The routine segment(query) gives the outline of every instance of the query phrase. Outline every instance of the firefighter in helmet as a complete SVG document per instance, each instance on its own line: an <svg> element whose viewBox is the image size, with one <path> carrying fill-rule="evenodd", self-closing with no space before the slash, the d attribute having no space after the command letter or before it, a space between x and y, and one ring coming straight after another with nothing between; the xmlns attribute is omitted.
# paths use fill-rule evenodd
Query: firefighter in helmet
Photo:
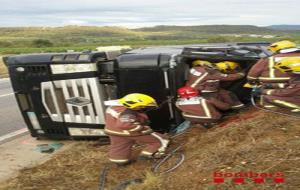
<svg viewBox="0 0 300 190"><path fill-rule="evenodd" d="M291 58L295 58L300 57L300 50L296 46L296 44L287 40L276 42L272 44L267 48L274 54L272 56L265 58L261 58L249 71L247 77L249 84L254 85L261 85L265 89L271 89L275 88L276 89L285 88L288 84L291 77L288 73L282 72L274 67L276 63L283 59L288 57ZM260 103L262 107L269 108L275 107L265 102L261 99Z"/></svg>
<svg viewBox="0 0 300 190"><path fill-rule="evenodd" d="M159 158L163 156L169 142L169 140L162 134L153 131L149 126L149 120L144 110L156 108L157 106L156 100L147 95L138 93L133 93L129 94L118 100L118 104L108 107L106 111L106 120L105 133L109 136L111 143L109 153L109 159L110 161L119 165L125 165L131 162L131 149L134 144L137 143L145 144L145 148L141 151L139 159L146 159Z"/></svg>
<svg viewBox="0 0 300 190"><path fill-rule="evenodd" d="M275 89L255 89L254 91L255 95L261 95L261 99L268 104L273 106L274 108L278 109L278 108L286 110L290 113L300 113L300 62L300 58L292 58L288 57L290 58L285 58L280 60L279 62L275 63L274 68L279 71L283 73L286 73L291 78L290 80L284 87Z"/></svg>
<svg viewBox="0 0 300 190"><path fill-rule="evenodd" d="M296 44L290 41L284 40L285 41L281 41L271 44L268 48L273 54L272 56L265 58L260 59L249 71L247 77L247 78L250 83L269 84L273 85L274 86L278 86L278 88L282 87L289 81L290 77L288 74L275 69L274 67L275 63L286 57L299 57L300 55L300 51L296 46Z"/></svg>
<svg viewBox="0 0 300 190"><path fill-rule="evenodd" d="M220 82L225 81L234 81L242 78L246 75L242 72L238 72L239 67L240 68L238 63L230 61L225 61L217 63L213 63L206 61L200 60L196 60L192 62L193 67L190 69L190 73L186 85L198 89L202 96L206 98L206 99L212 97L216 98L231 105L231 109L238 109L244 107L244 104L240 102L236 95L229 91L225 90L220 87Z"/></svg>
<svg viewBox="0 0 300 190"><path fill-rule="evenodd" d="M185 119L194 123L200 124L205 127L210 127L210 124L214 123L221 119L222 115L219 111L220 110L226 110L230 109L230 105L215 98L206 99L200 96L199 97L199 92L198 90L194 88L189 86L185 86L178 89L177 92L179 98L177 99L176 104L177 108L182 111L182 114Z"/></svg>

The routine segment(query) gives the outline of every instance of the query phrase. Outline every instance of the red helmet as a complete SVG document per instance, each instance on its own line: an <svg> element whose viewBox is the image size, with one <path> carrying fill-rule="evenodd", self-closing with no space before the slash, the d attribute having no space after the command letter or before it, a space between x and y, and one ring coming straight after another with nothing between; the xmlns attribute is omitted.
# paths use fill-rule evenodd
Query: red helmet
<svg viewBox="0 0 300 190"><path fill-rule="evenodd" d="M198 96L199 94L198 90L192 87L188 86L184 86L184 87L179 88L177 91L178 96L181 98L189 98Z"/></svg>

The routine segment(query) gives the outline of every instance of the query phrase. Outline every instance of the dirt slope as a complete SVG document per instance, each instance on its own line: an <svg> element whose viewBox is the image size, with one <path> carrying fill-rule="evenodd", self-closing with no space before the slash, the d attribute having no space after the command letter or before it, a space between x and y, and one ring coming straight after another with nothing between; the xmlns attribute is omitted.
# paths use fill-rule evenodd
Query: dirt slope
<svg viewBox="0 0 300 190"><path fill-rule="evenodd" d="M185 162L175 171L171 173L158 175L150 172L152 161L138 161L131 165L120 168L112 167L107 174L107 181L106 188L110 189L125 180L139 178L143 179L145 183L129 186L127 189L135 190L140 189L177 189L181 190L224 189L300 189L300 131L299 120L264 112L258 111L254 109L250 109L238 115L229 117L217 127L207 130L199 128L193 128L189 130L184 134L174 139L171 148L185 142L182 152L187 156ZM91 189L98 189L100 172L103 168L107 160L107 146L98 147L94 146L95 142L78 142L73 148L58 155L53 159L38 167L24 169L17 178L8 181L0 185L1 190L6 190L10 189L21 190L27 189L34 190L60 190L71 189L76 190ZM259 184L254 183L250 178L247 178L244 184L237 185L231 182L230 178L225 179L225 183L217 184L213 182L213 176L214 172L221 172L225 173L234 172L248 172L274 174L281 173L284 177L285 181L281 184L275 184L270 177L266 177L266 182Z"/></svg>

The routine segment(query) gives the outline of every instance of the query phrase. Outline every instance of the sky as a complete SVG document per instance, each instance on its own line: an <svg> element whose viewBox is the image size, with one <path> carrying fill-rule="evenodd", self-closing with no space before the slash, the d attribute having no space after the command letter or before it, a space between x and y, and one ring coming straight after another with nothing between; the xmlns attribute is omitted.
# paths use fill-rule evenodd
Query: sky
<svg viewBox="0 0 300 190"><path fill-rule="evenodd" d="M252 25L263 26L281 24L292 24L299 25L300 21L299 0L176 0L151 0L147 1L139 0L41 0L0 0L0 27L23 26L54 26L77 25L110 26L122 26L132 28L159 25L206 25L219 24L242 25Z"/></svg>

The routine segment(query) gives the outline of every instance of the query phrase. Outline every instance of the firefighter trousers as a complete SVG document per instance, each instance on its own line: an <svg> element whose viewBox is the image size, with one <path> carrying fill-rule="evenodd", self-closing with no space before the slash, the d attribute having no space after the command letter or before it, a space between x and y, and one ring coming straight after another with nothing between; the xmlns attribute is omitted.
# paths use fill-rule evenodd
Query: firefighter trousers
<svg viewBox="0 0 300 190"><path fill-rule="evenodd" d="M131 156L132 146L137 143L145 145L141 153L141 155L147 156L151 157L154 153L159 152L164 152L169 142L169 140L162 134L154 132L148 135L134 136L114 136L110 135L109 137L111 143L109 153L109 159L111 162L118 163L126 163L130 161L131 160Z"/></svg>

